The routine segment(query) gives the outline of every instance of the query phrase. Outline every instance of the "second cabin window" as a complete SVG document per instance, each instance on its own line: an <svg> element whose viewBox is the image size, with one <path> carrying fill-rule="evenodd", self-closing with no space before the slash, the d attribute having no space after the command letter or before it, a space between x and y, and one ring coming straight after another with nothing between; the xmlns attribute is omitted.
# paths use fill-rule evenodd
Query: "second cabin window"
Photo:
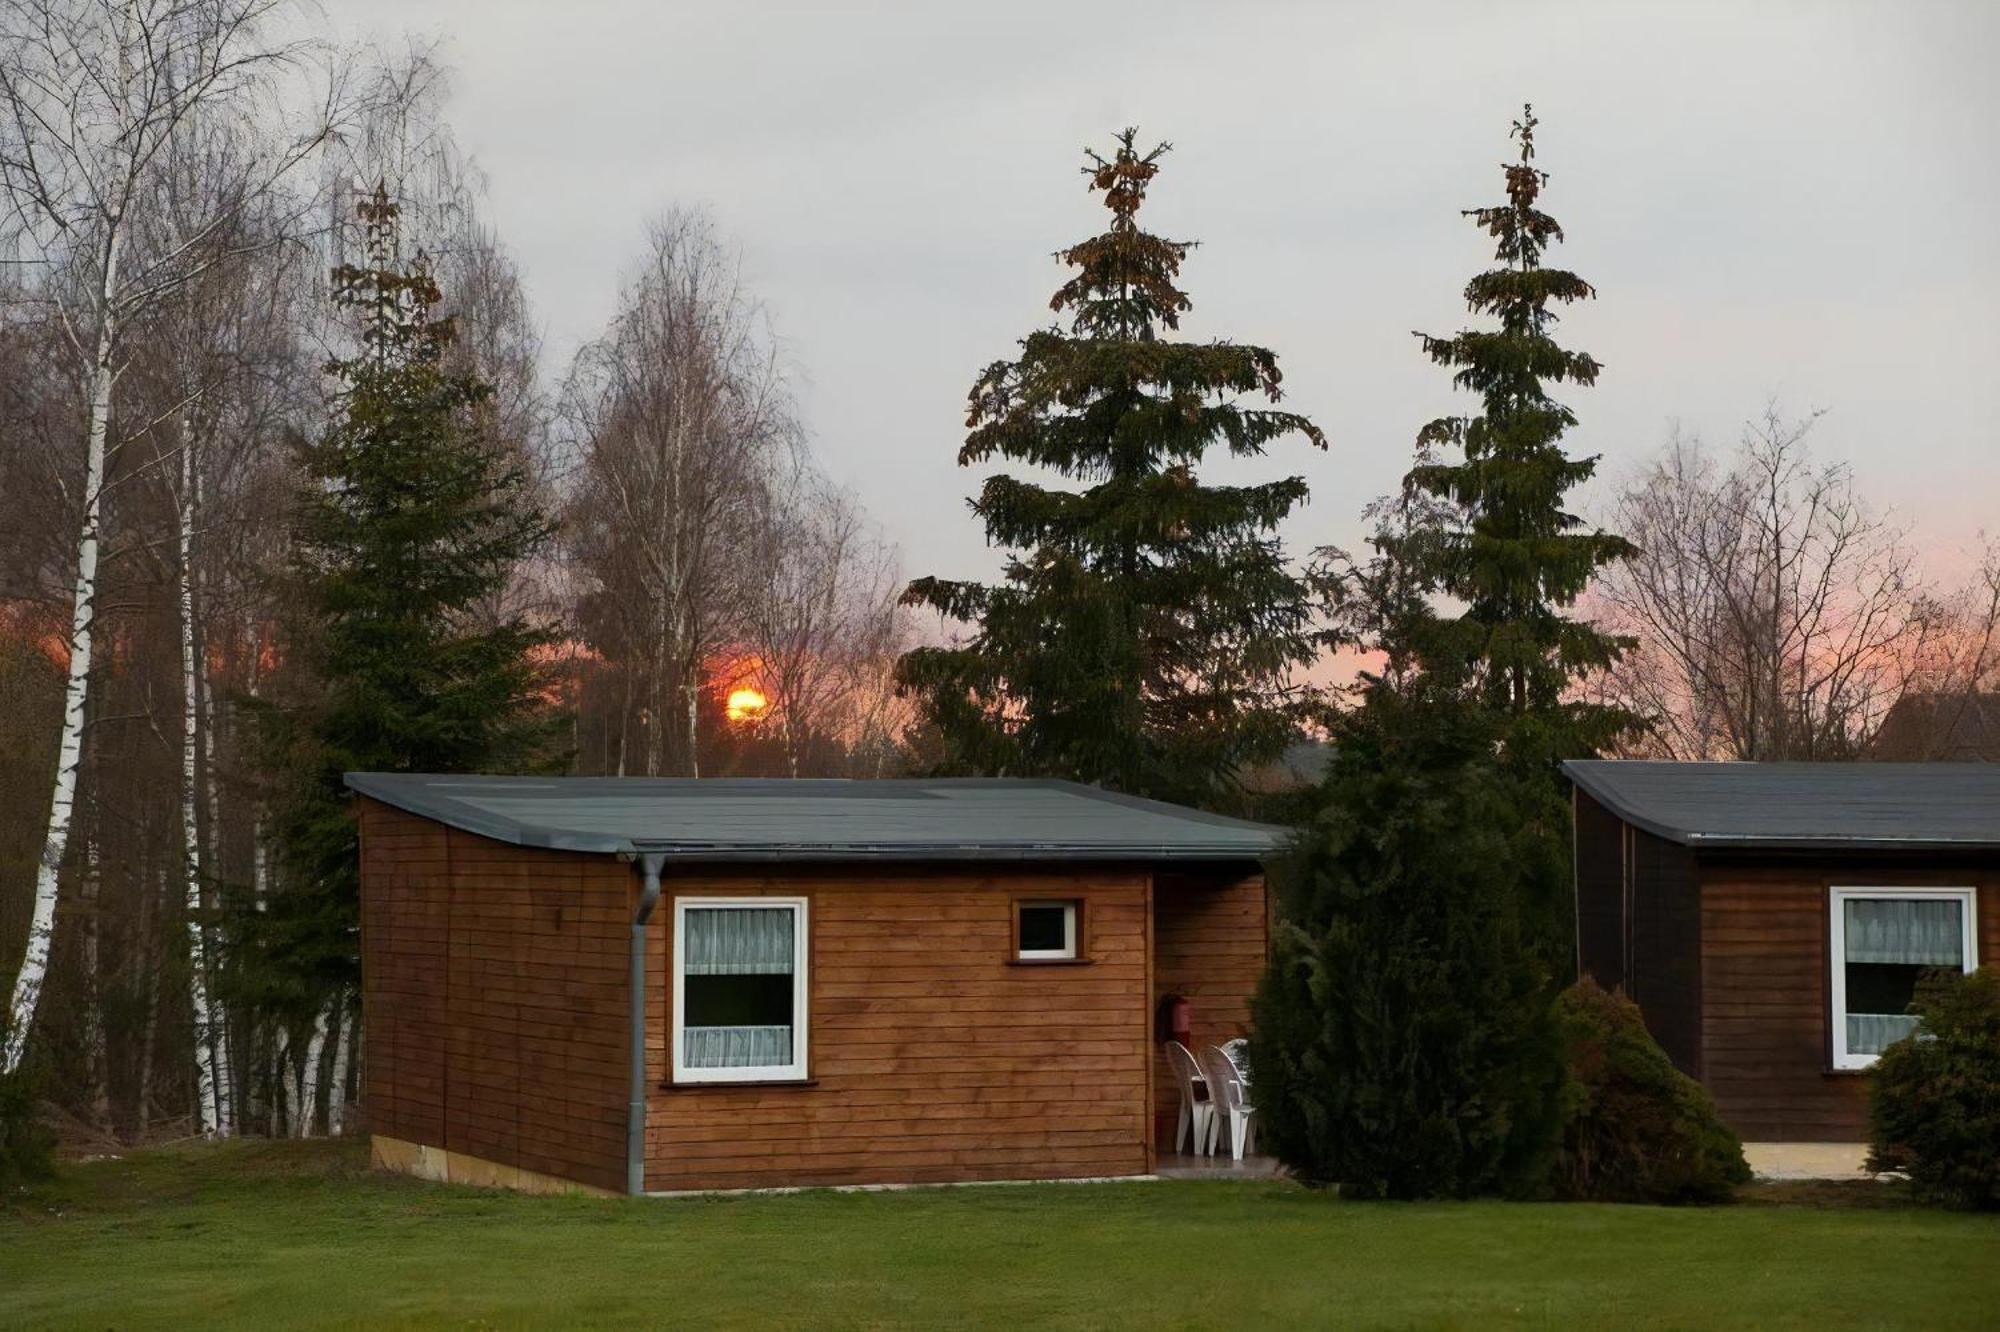
<svg viewBox="0 0 2000 1332"><path fill-rule="evenodd" d="M1928 971L1969 972L1975 969L1975 889L1968 888L1889 888L1835 887L1830 890L1831 994L1833 1067L1847 1070L1867 1068L1888 1045L1914 1032L1919 1020L1908 1010L1923 977Z"/></svg>
<svg viewBox="0 0 2000 1332"><path fill-rule="evenodd" d="M1065 961L1079 959L1080 903L1074 900L1030 900L1016 902L1016 957L1023 961Z"/></svg>

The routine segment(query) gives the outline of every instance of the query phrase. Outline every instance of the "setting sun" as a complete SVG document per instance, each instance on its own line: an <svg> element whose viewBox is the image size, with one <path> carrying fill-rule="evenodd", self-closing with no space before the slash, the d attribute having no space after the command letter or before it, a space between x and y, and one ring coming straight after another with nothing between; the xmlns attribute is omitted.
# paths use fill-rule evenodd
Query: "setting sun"
<svg viewBox="0 0 2000 1332"><path fill-rule="evenodd" d="M762 692L752 687L745 686L734 689L728 695L726 701L726 716L733 721L754 720L762 717L768 706L768 700Z"/></svg>

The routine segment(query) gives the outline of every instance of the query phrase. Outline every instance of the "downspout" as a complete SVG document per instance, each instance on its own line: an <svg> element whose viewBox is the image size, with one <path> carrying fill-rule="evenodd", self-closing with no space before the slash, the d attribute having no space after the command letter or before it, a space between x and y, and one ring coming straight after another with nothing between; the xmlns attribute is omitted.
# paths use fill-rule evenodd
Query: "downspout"
<svg viewBox="0 0 2000 1332"><path fill-rule="evenodd" d="M661 895L661 872L666 856L653 851L638 857L643 884L640 899L630 927L629 956L630 985L629 1018L630 1093L626 1169L627 1193L636 1197L644 1192L645 1125L647 1096L645 1059L646 1047L646 930Z"/></svg>

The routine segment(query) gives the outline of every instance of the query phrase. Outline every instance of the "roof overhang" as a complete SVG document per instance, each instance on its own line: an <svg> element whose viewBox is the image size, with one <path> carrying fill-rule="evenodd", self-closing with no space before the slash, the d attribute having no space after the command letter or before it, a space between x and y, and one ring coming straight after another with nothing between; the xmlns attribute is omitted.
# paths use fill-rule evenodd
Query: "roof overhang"
<svg viewBox="0 0 2000 1332"><path fill-rule="evenodd" d="M1578 788L1627 824L1677 844L1704 851L1793 852L1975 853L2000 850L2000 794L1996 795L1986 830L1929 834L1920 831L1849 833L1825 831L1722 831L1685 816L1670 816L1619 780L1627 767L1670 768L1681 781L1704 781L1704 771L1731 770L1727 775L1782 768L1801 781L1807 798L1814 778L1837 779L1850 788L1863 781L1893 791L1905 768L1922 767L1926 777L1943 777L1947 769L1974 768L1977 779L1992 781L2000 792L2000 765L1970 764L1911 765L1883 763L1804 764L1708 763L1665 764L1646 760L1569 760L1560 765L1564 775ZM1743 812L1732 805L1731 814Z"/></svg>
<svg viewBox="0 0 2000 1332"><path fill-rule="evenodd" d="M649 836L632 828L598 829L564 826L558 817L532 821L512 818L486 802L465 798L464 787L504 790L509 779L356 772L345 774L346 785L357 794L464 831L518 846L629 857L658 852L682 863L939 862L1245 863L1258 861L1278 851L1291 831L1065 782L997 779L951 779L906 785L972 793L1016 791L1058 796L1101 814L1103 823L1166 819L1179 835L1169 840L1096 835L1073 839L980 835L980 808L950 811L954 822L967 823L966 836L901 838L759 837L752 841L713 837ZM653 779L519 779L522 789L559 789L564 782L590 782L612 794L641 789ZM859 781L832 784L842 793L875 800L897 786L899 799L914 795L902 783ZM782 821L786 787L802 789L785 779L735 784L774 799L773 817Z"/></svg>

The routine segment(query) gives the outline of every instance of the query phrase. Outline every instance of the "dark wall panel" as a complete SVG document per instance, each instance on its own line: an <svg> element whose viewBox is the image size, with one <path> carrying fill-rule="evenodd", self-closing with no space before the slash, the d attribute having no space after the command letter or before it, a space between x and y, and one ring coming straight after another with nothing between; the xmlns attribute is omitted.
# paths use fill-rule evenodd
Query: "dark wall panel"
<svg viewBox="0 0 2000 1332"><path fill-rule="evenodd" d="M1622 822L1582 790L1573 790L1575 817L1575 859L1579 974L1591 975L1608 990L1625 984L1623 898L1621 847Z"/></svg>
<svg viewBox="0 0 2000 1332"><path fill-rule="evenodd" d="M1631 881L1630 964L1626 989L1644 1014L1649 1030L1682 1072L1701 1076L1701 930L1700 897L1692 850L1636 828L1627 837Z"/></svg>

